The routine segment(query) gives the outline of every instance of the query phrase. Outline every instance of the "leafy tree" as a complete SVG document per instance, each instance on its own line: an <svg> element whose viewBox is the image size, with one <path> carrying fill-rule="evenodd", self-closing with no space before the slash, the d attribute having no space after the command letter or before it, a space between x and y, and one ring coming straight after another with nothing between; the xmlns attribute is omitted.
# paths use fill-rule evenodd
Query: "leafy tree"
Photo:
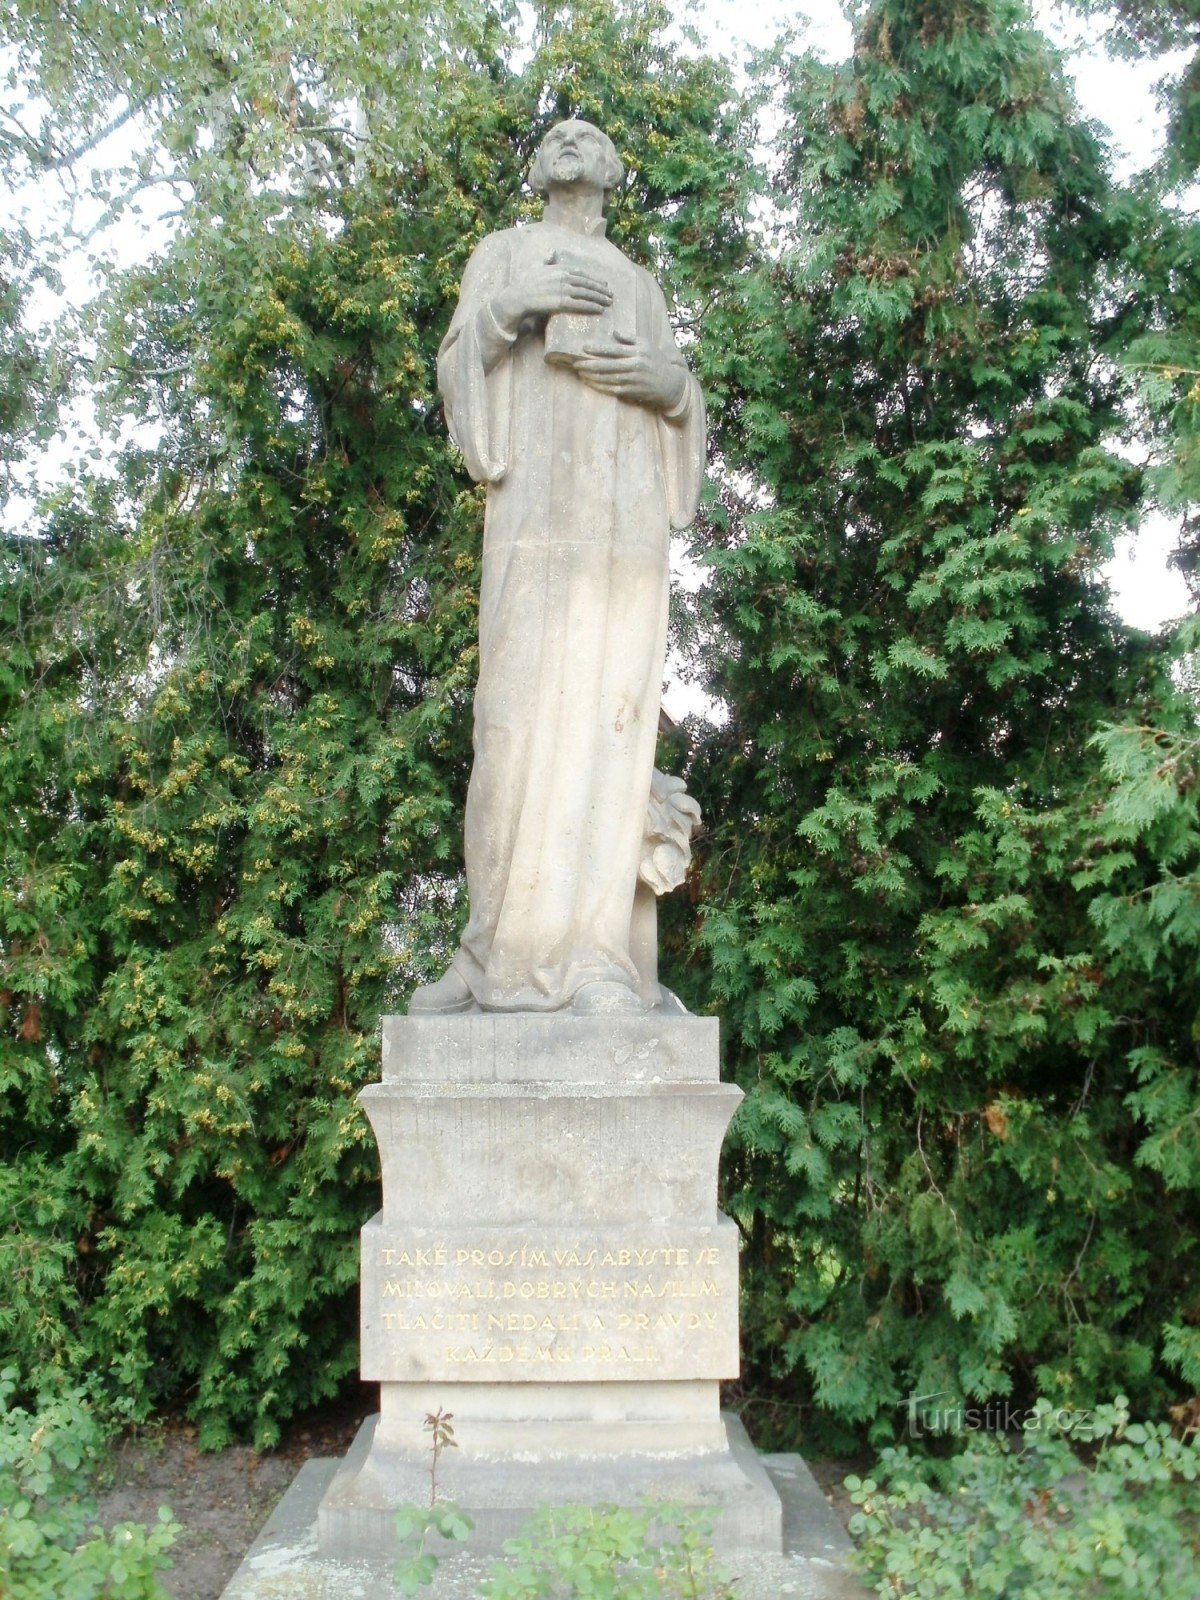
<svg viewBox="0 0 1200 1600"><path fill-rule="evenodd" d="M1152 484L1157 504L1180 522L1180 539L1172 558L1195 594L1200 560L1200 532L1194 509L1200 494L1200 327L1196 324L1200 286L1196 281L1198 237L1194 208L1187 205L1187 190L1200 166L1200 14L1193 0L1075 0L1080 11L1105 17L1111 49L1132 56L1161 56L1191 49L1192 55L1174 77L1168 72L1160 85L1160 96L1169 112L1163 151L1139 183L1163 200L1132 240L1128 260L1151 290L1155 313L1122 354L1138 381L1138 397L1143 417L1138 439L1152 466Z"/></svg>
<svg viewBox="0 0 1200 1600"><path fill-rule="evenodd" d="M430 423L432 360L458 242L473 216L452 184L404 191L386 206L377 187L344 180L306 196L273 228L266 198L246 176L243 212L186 214L164 259L131 276L101 309L109 411L136 408L158 424L155 443L126 451L111 483L80 477L57 497L41 537L10 540L9 638L5 956L9 1027L4 1075L9 1276L29 1287L7 1315L22 1360L98 1366L147 1403L184 1385L208 1443L236 1420L269 1439L279 1414L329 1392L354 1365L354 1236L369 1198L375 1162L352 1096L369 1071L377 1015L411 970L410 945L435 940L453 901L453 825L466 755L459 711L471 674L471 506ZM382 923L399 920L391 949Z"/></svg>
<svg viewBox="0 0 1200 1600"><path fill-rule="evenodd" d="M0 407L0 459L4 474L0 495L7 500L13 462L38 419L47 398L44 357L23 323L27 293L26 275L29 249L27 238L19 233L0 236Z"/></svg>
<svg viewBox="0 0 1200 1600"><path fill-rule="evenodd" d="M668 913L674 980L700 1009L722 1011L729 1067L749 1093L728 1165L728 1203L744 1230L749 1385L884 1433L910 1389L984 1397L1036 1389L1077 1402L1118 1387L1146 1404L1200 1378L1196 1260L1197 738L1192 634L1164 647L1119 625L1098 574L1115 533L1140 515L1151 480L1117 448L1124 432L1162 440L1165 409L1134 413L1128 361L1187 313L1198 258L1192 233L1146 187L1120 190L1019 0L881 0L863 7L850 63L784 57L740 104L722 67L673 37L665 8L632 0L539 5L528 59L505 12L458 2L412 15L372 4L73 5L14 0L5 27L33 97L0 138L5 169L78 186L67 242L168 193L169 242L60 323L48 352L24 347L16 311L0 306L0 399L34 426L49 414L25 378L93 395L112 442L103 466L73 462L33 525L5 532L0 673L0 1113L4 1340L20 1367L91 1368L146 1407L179 1394L207 1444L246 1428L261 1442L357 1366L355 1231L374 1203L375 1152L353 1096L376 1071L376 1020L444 960L461 914L458 825L467 770L481 499L448 450L435 389L434 359L468 253L485 232L531 213L521 177L547 123L573 111L606 125L630 167L610 231L667 281L710 399L715 487L699 542L713 571L703 613L677 622L728 715L698 735L690 776L709 818L696 905ZM767 209L757 205L749 118L771 86L784 112ZM117 122L139 153L115 155Z"/></svg>
<svg viewBox="0 0 1200 1600"><path fill-rule="evenodd" d="M481 499L448 450L435 385L435 358L468 253L485 232L529 213L521 179L547 122L571 110L603 120L631 166L613 229L636 254L670 251L685 317L740 251L743 142L723 68L670 46L662 7L590 4L545 8L533 58L518 71L505 18L480 6L410 15L389 7L298 4L262 10L219 4L154 11L134 4L73 8L62 31L54 8L17 4L8 21L49 120L7 149L13 168L90 160L102 130L129 114L147 131L146 154L105 180L109 209L164 177L181 202L168 245L58 332L62 349L92 349L102 416L134 435L99 475L80 466L51 498L39 525L6 536L0 794L5 823L0 945L5 1022L0 1070L4 1273L12 1286L0 1323L25 1374L44 1362L98 1371L145 1407L178 1394L209 1445L241 1427L270 1442L282 1416L327 1394L357 1366L357 1228L375 1205L375 1147L353 1097L377 1073L378 1019L445 958L461 906L459 826L468 760Z"/></svg>
<svg viewBox="0 0 1200 1600"><path fill-rule="evenodd" d="M889 1437L910 1392L980 1398L1040 1391L1083 1404L1118 1385L1157 1405L1176 1371L1196 1382L1195 909L1194 707L1151 642L1118 624L1099 573L1116 533L1138 515L1145 479L1119 452L1130 383L1112 357L1162 311L1136 262L1153 202L1113 186L1096 136L1078 117L1056 58L1018 0L883 0L858 8L854 57L833 66L804 53L777 65L786 118L777 145L778 259L740 280L704 345L705 381L730 407L729 479L708 531L710 686L730 711L695 759L710 834L690 989L723 1013L730 1064L748 1096L734 1127L729 1205L744 1231L749 1387ZM1145 731L1098 733L1130 718Z"/></svg>

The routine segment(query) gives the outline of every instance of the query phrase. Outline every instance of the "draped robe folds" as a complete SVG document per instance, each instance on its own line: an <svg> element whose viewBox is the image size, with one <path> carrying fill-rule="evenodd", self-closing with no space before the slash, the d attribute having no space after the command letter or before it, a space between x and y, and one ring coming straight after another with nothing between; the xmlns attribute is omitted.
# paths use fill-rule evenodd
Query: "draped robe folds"
<svg viewBox="0 0 1200 1600"><path fill-rule="evenodd" d="M453 964L481 1007L503 1010L553 1010L569 1004L580 986L595 981L638 982L630 951L630 923L651 787L667 629L669 536L694 518L704 465L704 401L676 346L660 289L598 232L586 238L552 224L536 223L485 238L468 263L455 316L439 353L438 372L449 428L474 480L487 483L473 764L464 822L469 920ZM654 343L687 376L684 395L668 416L593 389L569 368L545 362L545 320L529 319L490 371L485 370L486 341L498 338L489 307L505 287L558 254L577 257L582 243L593 273L607 278L620 304L617 324Z"/></svg>

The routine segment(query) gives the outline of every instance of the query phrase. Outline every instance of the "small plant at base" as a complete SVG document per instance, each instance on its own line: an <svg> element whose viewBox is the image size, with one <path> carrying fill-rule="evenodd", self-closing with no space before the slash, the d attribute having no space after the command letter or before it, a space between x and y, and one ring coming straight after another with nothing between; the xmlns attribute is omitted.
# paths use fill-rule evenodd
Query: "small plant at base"
<svg viewBox="0 0 1200 1600"><path fill-rule="evenodd" d="M430 1491L428 1506L402 1505L395 1515L394 1528L402 1554L393 1568L393 1580L402 1595L410 1596L433 1581L438 1565L438 1557L426 1549L426 1541L432 1533L446 1540L465 1540L473 1529L473 1522L450 1501L438 1501L438 1464L444 1449L457 1447L451 1420L453 1414L439 1408L425 1416L423 1426L431 1434L431 1459L429 1469Z"/></svg>
<svg viewBox="0 0 1200 1600"><path fill-rule="evenodd" d="M731 1600L735 1592L726 1576L715 1566L710 1542L715 1513L663 1502L646 1502L638 1509L611 1506L541 1506L517 1536L503 1545L510 1562L494 1566L482 1589L488 1600Z"/></svg>
<svg viewBox="0 0 1200 1600"><path fill-rule="evenodd" d="M423 1425L431 1434L431 1461L429 1470L430 1486L430 1508L434 1506L437 1500L437 1472L440 1456L446 1448L458 1448L452 1425L452 1413L445 1412L440 1405L435 1412L427 1413Z"/></svg>
<svg viewBox="0 0 1200 1600"><path fill-rule="evenodd" d="M160 1508L157 1526L150 1529L134 1524L121 1524L107 1533L96 1525L94 1507L87 1494L87 1476L103 1445L104 1431L90 1409L85 1391L75 1388L53 1396L39 1396L35 1412L12 1404L16 1384L14 1369L0 1371L0 1593L8 1600L96 1600L167 1600L154 1574L170 1564L164 1553L179 1532L170 1511Z"/></svg>
<svg viewBox="0 0 1200 1600"><path fill-rule="evenodd" d="M1200 1475L1200 1439L1179 1440L1166 1424L1130 1424L1127 1402L1121 1397L1075 1423L1058 1421L1049 1402L1039 1400L1019 1449L991 1434L944 1463L915 1460L905 1448L884 1451L875 1479L845 1479L859 1510L849 1527L859 1543L856 1564L890 1600L1125 1600L1152 1600L1192 1593L1200 1548L1200 1525L1195 1488ZM1089 1464L1076 1453L1071 1440L1099 1446Z"/></svg>

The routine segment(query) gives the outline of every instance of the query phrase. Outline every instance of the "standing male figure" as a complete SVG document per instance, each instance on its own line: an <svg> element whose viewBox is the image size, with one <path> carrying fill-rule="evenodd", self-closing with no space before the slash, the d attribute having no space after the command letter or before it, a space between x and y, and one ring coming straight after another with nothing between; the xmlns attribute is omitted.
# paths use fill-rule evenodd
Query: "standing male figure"
<svg viewBox="0 0 1200 1600"><path fill-rule="evenodd" d="M653 1000L653 902L645 885L664 888L663 860L685 860L694 807L653 769L667 628L669 535L695 516L705 458L704 401L673 339L663 296L653 278L604 238L604 203L624 175L612 141L588 122L569 120L550 129L535 156L529 184L547 200L542 221L487 236L468 262L455 315L439 353L439 377L449 428L473 478L487 487L473 765L465 821L469 922L448 973L413 996L411 1012L486 1010L634 1010Z"/></svg>

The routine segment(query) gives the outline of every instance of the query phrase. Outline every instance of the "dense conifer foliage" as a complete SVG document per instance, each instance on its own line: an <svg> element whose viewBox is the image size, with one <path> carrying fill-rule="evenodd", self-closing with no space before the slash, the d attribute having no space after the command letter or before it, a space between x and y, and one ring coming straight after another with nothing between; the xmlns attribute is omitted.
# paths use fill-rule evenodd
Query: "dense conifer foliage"
<svg viewBox="0 0 1200 1600"><path fill-rule="evenodd" d="M1139 402L1156 422L1146 443L1152 493L1164 510L1181 523L1181 536L1173 559L1196 594L1200 563L1200 526L1195 515L1200 485L1200 300L1195 276L1197 226L1192 186L1200 166L1200 14L1194 0L1117 0L1112 6L1077 0L1078 8L1104 22L1112 48L1123 56L1146 59L1160 67L1157 96L1168 115L1167 137L1153 166L1137 183L1152 186L1165 203L1149 216L1129 258L1159 303L1159 313L1126 353L1130 369L1139 375Z"/></svg>
<svg viewBox="0 0 1200 1600"><path fill-rule="evenodd" d="M748 1091L729 1149L725 1203L743 1229L748 1419L794 1440L806 1415L887 1435L912 1392L985 1399L1042 1390L1083 1403L1118 1386L1149 1407L1200 1388L1196 1039L1200 898L1194 633L1136 634L1112 614L1100 570L1118 531L1192 494L1180 348L1198 303L1196 234L1150 181L1118 187L1047 43L1017 0L884 0L858 7L854 56L834 65L794 49L761 62L748 92L641 0L540 5L532 54L502 10L317 4L52 7L16 0L5 25L37 98L0 139L9 174L68 173L114 215L169 192L168 243L42 337L25 333L19 300L59 264L11 232L0 312L0 407L17 484L63 402L86 391L110 442L27 517L7 515L0 634L0 1150L0 1342L18 1366L93 1372L137 1410L179 1402L213 1444L237 1429L269 1442L283 1417L333 1390L356 1366L357 1228L377 1203L374 1146L353 1097L377 1071L378 1019L443 962L462 910L459 823L467 773L481 500L446 441L433 367L466 258L483 233L535 212L521 177L548 122L574 112L604 124L630 169L609 232L665 282L710 403L712 488L695 540L708 584L678 607L677 637L719 708L693 725L688 779L708 818L691 895L667 913L668 976L696 1009L722 1013L727 1070ZM112 123L136 132L138 154L97 170ZM751 118L769 101L774 149L755 155Z"/></svg>
<svg viewBox="0 0 1200 1600"><path fill-rule="evenodd" d="M865 9L852 61L831 66L807 57L784 63L775 198L787 219L781 254L726 305L727 334L707 350L710 383L743 396L726 442L751 491L725 506L711 533L714 689L730 712L696 757L713 823L696 937L713 1003L727 1020L730 1066L748 1092L729 1169L731 1208L745 1229L750 1371L770 1391L794 1373L822 1412L890 1431L910 1394L1028 1397L1035 1389L1085 1403L1117 1383L1159 1400L1166 1355L1175 1381L1197 1382L1195 985L1197 946L1195 711L1166 647L1120 625L1098 576L1116 531L1138 514L1146 484L1121 448L1132 381L1121 355L1163 312L1138 264L1141 241L1158 223L1153 199L1113 188L1097 138L1078 118L1054 56L1013 0Z"/></svg>

